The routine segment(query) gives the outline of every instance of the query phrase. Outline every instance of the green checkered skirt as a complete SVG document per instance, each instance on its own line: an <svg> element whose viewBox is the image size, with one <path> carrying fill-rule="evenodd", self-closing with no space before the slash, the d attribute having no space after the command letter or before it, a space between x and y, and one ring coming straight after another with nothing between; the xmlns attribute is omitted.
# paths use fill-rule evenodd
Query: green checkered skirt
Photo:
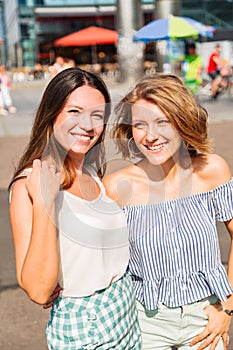
<svg viewBox="0 0 233 350"><path fill-rule="evenodd" d="M48 348L55 350L90 350L94 349L105 350L111 349L124 350L131 349L138 350L142 349L141 342L141 336L137 317L137 313L133 288L131 278L129 274L125 274L121 279L114 283L108 288L100 291L91 296L81 298L67 297L60 297L55 300L47 327L46 331Z"/></svg>

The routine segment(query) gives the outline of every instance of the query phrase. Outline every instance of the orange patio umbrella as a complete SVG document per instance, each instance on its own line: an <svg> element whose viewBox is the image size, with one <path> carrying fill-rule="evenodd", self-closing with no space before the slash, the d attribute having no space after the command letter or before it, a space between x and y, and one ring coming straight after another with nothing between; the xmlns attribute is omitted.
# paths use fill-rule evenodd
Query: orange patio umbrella
<svg viewBox="0 0 233 350"><path fill-rule="evenodd" d="M118 39L118 35L117 31L105 28L93 26L91 26L76 32L69 34L54 41L54 46L92 46L92 60L96 62L96 45L99 44L114 44L116 43Z"/></svg>

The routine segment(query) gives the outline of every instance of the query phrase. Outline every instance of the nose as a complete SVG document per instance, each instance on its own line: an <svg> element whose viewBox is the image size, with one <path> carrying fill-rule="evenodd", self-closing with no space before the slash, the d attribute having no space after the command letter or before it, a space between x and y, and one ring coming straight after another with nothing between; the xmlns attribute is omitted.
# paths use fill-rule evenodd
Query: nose
<svg viewBox="0 0 233 350"><path fill-rule="evenodd" d="M82 113L84 114L80 117L79 124L79 125L83 130L88 131L93 130L93 126L92 119L89 113Z"/></svg>
<svg viewBox="0 0 233 350"><path fill-rule="evenodd" d="M155 126L154 125L150 125L147 130L146 139L149 142L153 142L158 139L158 133Z"/></svg>

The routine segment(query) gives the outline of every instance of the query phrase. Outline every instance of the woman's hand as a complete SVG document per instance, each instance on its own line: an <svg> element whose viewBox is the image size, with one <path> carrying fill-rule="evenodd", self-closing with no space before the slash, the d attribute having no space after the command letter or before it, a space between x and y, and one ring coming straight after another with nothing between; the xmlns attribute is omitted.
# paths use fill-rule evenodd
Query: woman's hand
<svg viewBox="0 0 233 350"><path fill-rule="evenodd" d="M48 309L48 308L52 307L53 304L55 299L59 296L60 292L62 289L59 285L58 283L56 287L50 296L47 302L43 306L44 309Z"/></svg>
<svg viewBox="0 0 233 350"><path fill-rule="evenodd" d="M221 339L222 338L224 349L227 349L228 343L228 334L231 320L231 316L227 315L224 311L221 311L218 305L210 305L204 309L209 319L208 323L203 331L196 337L191 341L190 345L192 346L196 344L201 341L204 341L196 350L202 350L208 347L208 350L214 350Z"/></svg>
<svg viewBox="0 0 233 350"><path fill-rule="evenodd" d="M49 165L47 161L42 162L37 158L33 163L32 171L28 174L27 178L26 187L29 194L32 199L33 203L39 201L43 203L48 208L54 201L58 193L60 185L61 179L60 172L56 172L55 165Z"/></svg>

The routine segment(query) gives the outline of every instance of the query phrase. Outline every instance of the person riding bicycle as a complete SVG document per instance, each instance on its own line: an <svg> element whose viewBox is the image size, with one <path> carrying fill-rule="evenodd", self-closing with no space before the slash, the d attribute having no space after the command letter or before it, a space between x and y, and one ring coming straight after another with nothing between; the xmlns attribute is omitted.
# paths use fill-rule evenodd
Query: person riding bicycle
<svg viewBox="0 0 233 350"><path fill-rule="evenodd" d="M202 82L202 70L203 62L201 56L196 53L196 47L195 43L188 43L186 47L186 54L184 57L183 66L184 82L185 84L193 93L195 95L197 94L199 87L199 86Z"/></svg>
<svg viewBox="0 0 233 350"><path fill-rule="evenodd" d="M216 44L215 49L211 54L209 58L209 60L207 68L207 72L210 77L212 80L212 98L216 98L218 94L218 90L220 86L225 86L225 82L222 76L226 76L226 72L225 72L228 67L226 61L220 56L221 52L221 48L220 44Z"/></svg>

